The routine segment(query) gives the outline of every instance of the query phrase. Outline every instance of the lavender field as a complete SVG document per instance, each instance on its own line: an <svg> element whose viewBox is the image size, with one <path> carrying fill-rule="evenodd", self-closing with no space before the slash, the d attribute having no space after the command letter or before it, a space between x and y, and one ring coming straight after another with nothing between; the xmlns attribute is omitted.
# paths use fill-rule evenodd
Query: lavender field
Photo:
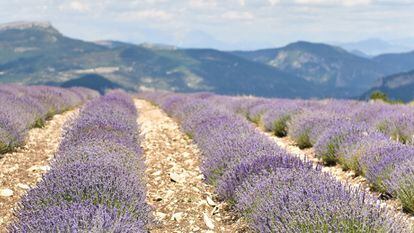
<svg viewBox="0 0 414 233"><path fill-rule="evenodd" d="M0 232L353 232L414 232L414 107L406 104L390 104L379 101L274 99L248 96L226 96L209 93L184 94L168 92L152 92L130 93L118 90L103 95L85 88L60 88L39 86L0 85L0 210ZM58 139L45 145L38 138L50 139L52 130Z"/></svg>
<svg viewBox="0 0 414 233"><path fill-rule="evenodd" d="M42 86L27 87L12 84L8 85L0 85L0 103L1 109L0 114L0 154L7 152L24 143L24 138L30 128L37 127L43 127L44 121L56 114L78 106L88 100L99 95L94 91L83 88L77 88L65 89Z"/></svg>

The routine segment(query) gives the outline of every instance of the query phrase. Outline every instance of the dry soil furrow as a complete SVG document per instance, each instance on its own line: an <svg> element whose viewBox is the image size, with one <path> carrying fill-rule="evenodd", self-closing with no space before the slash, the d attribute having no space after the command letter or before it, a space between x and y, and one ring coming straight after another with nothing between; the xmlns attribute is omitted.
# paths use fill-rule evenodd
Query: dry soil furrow
<svg viewBox="0 0 414 233"><path fill-rule="evenodd" d="M61 114L55 115L50 121L46 122L45 127L32 129L29 132L26 145L22 148L18 148L15 152L5 154L4 158L0 159L0 232L5 232L7 224L12 220L13 210L21 197L26 193L28 189L36 184L44 173L49 169L48 163L56 151L60 143L63 125L70 119L75 118L79 110L73 110Z"/></svg>
<svg viewBox="0 0 414 233"><path fill-rule="evenodd" d="M331 175L343 184L366 191L368 194L377 199L381 206L388 208L391 212L402 217L411 223L414 228L414 217L411 215L402 212L402 207L400 203L395 199L385 200L381 200L380 197L381 194L370 190L369 184L365 178L361 176L355 176L355 173L351 171L344 171L339 165L333 166L323 166L322 161L317 158L315 152L313 148L304 149L300 149L293 140L288 137L279 138L268 132L266 133L275 143L288 152L304 160L308 160L321 167L323 172L329 173Z"/></svg>
<svg viewBox="0 0 414 233"><path fill-rule="evenodd" d="M217 203L213 201L213 188L203 182L203 176L199 169L199 158L200 152L192 141L188 136L181 132L177 123L166 115L162 110L146 101L142 100L135 100L136 106L139 112L139 122L143 139L141 143L145 153L147 184L147 198L148 202L153 208L153 214L155 218L155 222L151 227L150 232L237 232L242 230L242 222L233 219L235 218L227 212L224 204Z"/></svg>

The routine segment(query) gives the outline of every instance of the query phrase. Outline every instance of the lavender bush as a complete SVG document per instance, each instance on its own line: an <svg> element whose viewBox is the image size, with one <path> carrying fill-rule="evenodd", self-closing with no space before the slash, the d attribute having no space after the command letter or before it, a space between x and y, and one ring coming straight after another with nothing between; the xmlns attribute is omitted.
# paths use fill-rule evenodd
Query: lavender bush
<svg viewBox="0 0 414 233"><path fill-rule="evenodd" d="M408 159L414 158L414 148L410 146L404 145L393 141L389 141L388 143L381 145L372 145L370 149L367 151L365 156L361 157L360 162L363 174L376 190L383 192L389 191L384 184L384 180L389 178L392 173L395 169L398 164L403 163Z"/></svg>
<svg viewBox="0 0 414 233"><path fill-rule="evenodd" d="M372 132L366 134L354 136L350 135L344 140L341 143L337 152L338 161L341 166L346 170L350 169L354 171L358 175L363 175L363 169L360 163L362 157L369 156L368 152L373 146L380 147L389 143L390 142L389 138L380 133Z"/></svg>
<svg viewBox="0 0 414 233"><path fill-rule="evenodd" d="M409 232L410 228L399 219L387 214L386 210L375 206L374 201L359 190L352 190L342 185L332 178L317 171L308 169L293 169L279 168L270 174L260 175L245 184L237 190L238 208L244 212L253 229L258 232L365 232Z"/></svg>
<svg viewBox="0 0 414 233"><path fill-rule="evenodd" d="M10 151L15 147L23 144L29 129L35 127L43 127L45 120L56 114L77 106L86 101L99 95L97 92L84 88L77 88L65 89L53 87L37 86L23 86L11 84L0 85L0 106L2 106L0 113L0 154Z"/></svg>
<svg viewBox="0 0 414 233"><path fill-rule="evenodd" d="M321 111L307 111L297 115L292 119L289 125L289 135L298 145L301 149L311 147L315 144L320 136L329 128L337 123L342 120L342 117L334 113L320 110Z"/></svg>
<svg viewBox="0 0 414 233"><path fill-rule="evenodd" d="M145 226L145 223L136 220L136 218L128 214L125 214L120 211L117 211L104 205L99 205L85 201L81 203L70 203L64 202L58 205L45 207L41 212L34 212L20 213L19 218L26 223L20 225L9 231L13 232L142 232L142 230Z"/></svg>
<svg viewBox="0 0 414 233"><path fill-rule="evenodd" d="M145 201L145 186L143 178L144 166L142 159L142 152L139 146L139 132L136 120L137 114L134 104L129 96L122 92L116 91L87 104L82 109L78 117L66 127L62 142L54 159L51 164L51 170L43 178L36 187L30 190L22 199L16 214L16 221L10 226L10 232L147 232L146 226L149 221L149 208Z"/></svg>
<svg viewBox="0 0 414 233"><path fill-rule="evenodd" d="M312 163L304 163L299 159L295 157L287 155L284 152L280 151L272 155L270 153L265 155L259 156L249 156L241 161L239 164L228 170L224 173L217 187L217 192L220 196L222 198L234 204L236 201L235 192L248 180L249 180L255 176L264 173L270 173L282 168L289 170L290 169L295 169L299 168L306 169L312 169Z"/></svg>
<svg viewBox="0 0 414 233"><path fill-rule="evenodd" d="M386 134L395 140L407 144L412 144L414 139L414 112L412 108L399 107L393 111L389 111L381 114L378 118L375 123L376 128L377 128L382 132Z"/></svg>
<svg viewBox="0 0 414 233"><path fill-rule="evenodd" d="M220 96L220 104L216 97L198 98L193 95L188 95L168 93L143 93L139 95L161 106L174 102L173 106L166 111L178 120L186 132L191 134L202 152L202 160L201 169L207 181L216 186L220 197L232 203L236 209L246 217L252 229L261 232L411 232L410 227L396 216L390 215L387 210L381 208L375 204L375 200L368 198L362 190L353 190L321 172L318 167L314 168L310 163L304 162L280 149L276 144L245 120L235 113L248 117L248 112L254 104L263 103L267 100L251 98L236 98ZM317 128L314 133L316 142L317 131L321 133L328 128L333 121L327 110L321 117L315 115L316 123L312 125L312 129ZM344 116L345 111L331 107L340 116ZM313 108L319 108L318 104L312 103ZM351 101L350 106L356 103ZM329 124L324 124L328 120Z"/></svg>
<svg viewBox="0 0 414 233"><path fill-rule="evenodd" d="M359 123L355 124L347 120L339 120L331 125L333 126L325 131L314 146L315 150L316 156L322 159L323 162L327 165L332 165L337 163L340 158L339 156L339 152L341 148L344 144L349 145L355 144L364 138L370 135L379 133L371 130L368 125Z"/></svg>
<svg viewBox="0 0 414 233"><path fill-rule="evenodd" d="M301 111L299 104L291 101L280 101L277 105L273 106L264 113L262 119L265 130L273 132L276 136L281 137L287 136L288 132L288 125L293 116Z"/></svg>
<svg viewBox="0 0 414 233"><path fill-rule="evenodd" d="M262 121L263 114L269 110L270 109L272 109L277 106L275 103L269 101L269 102L260 103L252 106L248 109L247 110L247 118L251 121L257 124L260 124Z"/></svg>
<svg viewBox="0 0 414 233"><path fill-rule="evenodd" d="M402 105L391 105L380 102L363 102L338 100L312 101L298 101L301 109L293 118L283 118L290 115L291 109L282 109L288 102L292 104L293 100L261 99L261 105L257 107L250 107L254 114L258 109L264 113L260 124L264 124L267 130L276 130L281 137L287 132L302 148L314 146L316 155L322 159L326 165L338 163L345 169L351 169L358 175L364 175L375 190L395 196L402 202L404 209L411 212L414 208L410 165L413 155L414 148L411 147L414 135L414 108ZM268 110L262 108L267 103L274 103ZM411 145L405 147L401 143Z"/></svg>
<svg viewBox="0 0 414 233"><path fill-rule="evenodd" d="M389 192L397 197L402 203L405 210L411 213L414 213L414 158L410 158L402 163L399 163L386 179L384 181L384 185Z"/></svg>
<svg viewBox="0 0 414 233"><path fill-rule="evenodd" d="M414 110L411 106L397 105L391 105L380 102L363 102L343 100L333 100L313 101L254 98L217 96L215 103L243 116L259 125L264 126L265 130L272 131L278 136L290 135L301 148L314 146L316 155L323 160L325 164L330 165L338 163L346 170L351 169L358 175L364 175L370 183L372 187L378 191L394 196L401 200L404 208L408 211L412 212L414 208L410 165L413 155L414 147L411 146L414 136ZM209 97L210 101L216 97ZM234 191L230 191L232 196ZM224 190L222 186L220 190Z"/></svg>

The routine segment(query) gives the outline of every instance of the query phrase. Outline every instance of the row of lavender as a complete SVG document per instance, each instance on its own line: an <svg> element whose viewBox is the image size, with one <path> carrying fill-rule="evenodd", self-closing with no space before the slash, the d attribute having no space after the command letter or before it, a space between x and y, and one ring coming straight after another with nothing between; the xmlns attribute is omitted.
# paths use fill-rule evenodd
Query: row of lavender
<svg viewBox="0 0 414 233"><path fill-rule="evenodd" d="M343 185L324 173L310 163L304 162L282 150L273 142L245 120L236 114L218 106L216 101L221 99L209 94L187 95L154 92L142 93L140 97L147 99L157 104L169 114L179 121L184 131L193 137L203 154L201 169L208 183L214 184L220 197L233 205L235 209L244 215L252 229L261 232L410 232L409 226L396 216L392 216L362 191L353 189Z"/></svg>
<svg viewBox="0 0 414 233"><path fill-rule="evenodd" d="M405 210L414 213L414 107L404 105L391 105L380 102L364 102L340 100L311 101L297 100L248 98L214 97L221 100L227 99L226 105L235 111L243 114L251 120L261 124L267 131L272 131L278 136L289 135L302 148L314 146L317 157L321 158L327 165L339 164L346 170L351 169L358 175L364 176L375 190L383 193L387 196L394 196L400 200Z"/></svg>
<svg viewBox="0 0 414 233"><path fill-rule="evenodd" d="M65 89L53 87L39 86L23 86L10 84L0 85L0 104L1 108L0 113L0 154L10 151L15 147L23 144L29 129L35 127L42 127L46 119L57 113L63 112L99 95L97 92L84 88L77 88Z"/></svg>
<svg viewBox="0 0 414 233"><path fill-rule="evenodd" d="M16 219L10 228L10 232L147 232L146 227L149 217L149 208L145 202L144 164L142 160L142 152L139 146L139 134L136 109L130 96L120 91L115 91L89 103L81 109L79 116L66 126L64 135L55 158L51 164L51 170L46 174L36 187L30 190L27 195L23 197L16 215Z"/></svg>

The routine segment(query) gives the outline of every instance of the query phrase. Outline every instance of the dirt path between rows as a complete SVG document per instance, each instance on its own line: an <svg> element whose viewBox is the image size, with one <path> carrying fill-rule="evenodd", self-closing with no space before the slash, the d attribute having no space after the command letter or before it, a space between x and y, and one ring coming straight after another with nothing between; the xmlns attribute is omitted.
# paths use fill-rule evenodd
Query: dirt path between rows
<svg viewBox="0 0 414 233"><path fill-rule="evenodd" d="M314 148L300 149L292 139L288 137L279 138L268 132L264 132L263 127L258 127L262 129L261 130L273 140L274 140L277 145L291 154L297 156L303 160L307 160L312 162L316 165L321 166L323 172L328 173L342 183L346 185L364 190L370 195L375 198L379 201L381 206L388 208L390 211L403 218L410 223L414 228L414 216L402 212L402 206L397 199L381 200L380 197L380 193L371 191L368 181L364 177L360 176L355 176L355 173L352 171L344 171L340 165L332 166L326 166L322 165L322 161L316 157L315 153Z"/></svg>
<svg viewBox="0 0 414 233"><path fill-rule="evenodd" d="M138 122L140 126L143 137L141 144L144 150L146 166L147 186L147 201L153 208L153 214L156 222L150 227L150 232L158 233L165 232L239 232L243 231L244 227L240 219L238 220L226 210L225 204L214 201L213 187L210 186L203 182L203 176L199 169L199 160L200 152L197 147L188 136L181 132L177 123L166 115L162 110L148 102L143 100L134 100L139 113Z"/></svg>
<svg viewBox="0 0 414 233"><path fill-rule="evenodd" d="M4 158L0 159L0 232L6 232L6 228L12 219L13 211L21 197L26 193L29 188L34 186L41 178L42 174L49 170L48 163L58 148L61 139L62 127L67 121L76 117L78 110L73 110L61 114L55 115L50 121L46 122L45 127L32 129L29 132L26 145L22 148L18 148L15 152L5 154Z"/></svg>

